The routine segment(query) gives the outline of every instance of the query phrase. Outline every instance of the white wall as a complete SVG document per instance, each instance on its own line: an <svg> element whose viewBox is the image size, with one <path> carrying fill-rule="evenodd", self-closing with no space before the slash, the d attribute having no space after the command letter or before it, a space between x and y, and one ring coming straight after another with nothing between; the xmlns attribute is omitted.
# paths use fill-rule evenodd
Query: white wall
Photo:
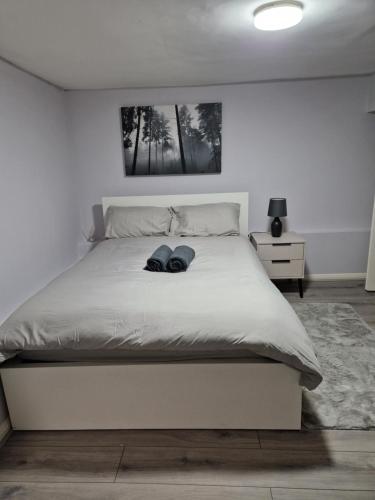
<svg viewBox="0 0 375 500"><path fill-rule="evenodd" d="M73 189L74 185L73 171L69 162L65 96L63 92L5 63L0 61L0 230L1 237L0 262L0 323L21 303L67 267L77 258L77 244L79 228ZM4 407L0 405L0 422L4 419L5 413Z"/></svg>
<svg viewBox="0 0 375 500"><path fill-rule="evenodd" d="M288 198L288 228L304 233L307 238L307 265L310 273L364 272L366 267L372 204L375 187L375 116L367 114L368 94L370 83L369 77L350 78L203 87L100 91L74 91L68 93L68 100L73 164L79 175L78 183L82 230L88 233L93 219L93 212L100 213L98 205L103 195L191 193L249 190L250 196L250 230L265 230L269 221L266 215L268 200L270 196L284 196ZM211 175L125 178L123 172L119 110L121 105L144 104L191 103L220 100L223 104L223 163L221 175Z"/></svg>

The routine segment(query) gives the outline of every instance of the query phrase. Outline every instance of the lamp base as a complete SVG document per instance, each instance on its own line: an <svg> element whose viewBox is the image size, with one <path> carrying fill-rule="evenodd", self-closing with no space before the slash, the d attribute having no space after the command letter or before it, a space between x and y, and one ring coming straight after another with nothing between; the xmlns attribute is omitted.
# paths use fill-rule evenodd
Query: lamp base
<svg viewBox="0 0 375 500"><path fill-rule="evenodd" d="M280 237L282 233L282 223L279 217L275 217L271 225L271 233L273 237Z"/></svg>

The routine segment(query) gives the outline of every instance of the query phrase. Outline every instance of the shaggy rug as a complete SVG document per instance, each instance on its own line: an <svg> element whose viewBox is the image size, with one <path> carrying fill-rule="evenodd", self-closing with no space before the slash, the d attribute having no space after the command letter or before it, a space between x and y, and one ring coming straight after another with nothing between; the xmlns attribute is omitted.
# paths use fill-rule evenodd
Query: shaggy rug
<svg viewBox="0 0 375 500"><path fill-rule="evenodd" d="M293 304L294 309L304 325L313 342L317 356L323 372L323 381L319 387L313 391L304 390L303 397L303 427L310 429L375 429L375 333L361 318L349 304L321 303L306 303Z"/></svg>

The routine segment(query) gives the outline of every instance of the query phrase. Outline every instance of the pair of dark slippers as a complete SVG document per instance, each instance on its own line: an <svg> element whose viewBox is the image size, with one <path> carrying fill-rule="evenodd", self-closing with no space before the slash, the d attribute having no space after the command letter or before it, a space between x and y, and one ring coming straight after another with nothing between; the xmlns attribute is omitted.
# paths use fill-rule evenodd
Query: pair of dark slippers
<svg viewBox="0 0 375 500"><path fill-rule="evenodd" d="M168 272L172 273L185 272L188 268L195 256L195 251L190 247L185 245L177 246L174 251L167 245L162 245L156 249L147 261L147 266L143 269L153 272Z"/></svg>

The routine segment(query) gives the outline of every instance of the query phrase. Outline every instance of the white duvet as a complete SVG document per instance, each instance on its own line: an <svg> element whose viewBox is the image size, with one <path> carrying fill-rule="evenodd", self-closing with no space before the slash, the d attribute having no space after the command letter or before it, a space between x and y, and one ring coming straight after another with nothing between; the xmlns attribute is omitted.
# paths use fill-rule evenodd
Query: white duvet
<svg viewBox="0 0 375 500"><path fill-rule="evenodd" d="M195 357L236 358L257 355L281 362L302 372L301 384L312 390L321 382L320 368L311 342L303 326L291 307L270 281L249 242L245 237L227 237L153 237L114 239L102 242L84 259L52 282L23 305L0 326L0 362L23 352L41 351L56 352L111 352L127 355L175 357ZM173 247L183 243L194 247L196 256L186 274L153 273L143 270L147 259L161 243Z"/></svg>

